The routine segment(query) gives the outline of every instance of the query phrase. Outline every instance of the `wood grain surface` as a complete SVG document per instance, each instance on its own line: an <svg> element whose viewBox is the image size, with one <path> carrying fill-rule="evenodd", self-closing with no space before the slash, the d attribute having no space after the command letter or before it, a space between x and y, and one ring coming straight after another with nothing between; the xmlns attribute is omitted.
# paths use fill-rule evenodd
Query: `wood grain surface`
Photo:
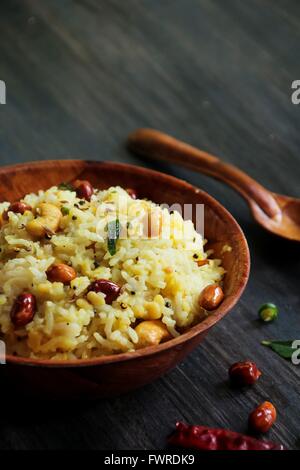
<svg viewBox="0 0 300 470"><path fill-rule="evenodd" d="M291 103L291 82L300 78L299 54L300 34L300 3L296 0L272 1L266 0L125 0L2 0L0 8L0 79L7 83L7 105L0 105L0 165L27 161L67 157L140 163L138 159L127 152L123 144L128 134L138 127L154 127L186 141L237 165L272 191L299 197L300 165L300 107ZM244 202L232 190L209 178L165 164L155 165L145 161L144 164L183 178L205 190L222 202L237 219L246 233L252 256L252 272L247 291L233 312L220 322L199 348L181 365L162 379L135 392L120 397L96 402L72 404L29 403L7 397L0 421L0 447L4 449L147 449L164 448L166 435L173 429L176 420L223 427L245 432L248 414L255 405L268 398L278 408L278 420L268 437L292 449L300 448L299 381L300 369L259 345L262 339L295 339L300 337L300 311L299 288L300 246L271 237L255 225ZM246 391L231 390L227 382L227 368L233 362L245 358L254 359L264 373L256 386ZM257 308L267 300L276 303L280 309L279 319L269 326L257 321Z"/></svg>

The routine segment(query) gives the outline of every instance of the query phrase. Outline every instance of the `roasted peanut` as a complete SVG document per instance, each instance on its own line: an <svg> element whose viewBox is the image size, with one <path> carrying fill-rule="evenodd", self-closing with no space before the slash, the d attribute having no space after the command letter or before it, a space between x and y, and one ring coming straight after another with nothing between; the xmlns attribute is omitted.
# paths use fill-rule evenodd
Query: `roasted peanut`
<svg viewBox="0 0 300 470"><path fill-rule="evenodd" d="M197 264L200 268L201 267L205 265L209 264L209 260L208 259L204 259L202 260L197 260Z"/></svg>
<svg viewBox="0 0 300 470"><path fill-rule="evenodd" d="M233 364L229 369L228 373L231 381L233 385L240 386L252 385L258 380L261 375L261 373L254 362L248 361L243 362L238 362Z"/></svg>
<svg viewBox="0 0 300 470"><path fill-rule="evenodd" d="M17 213L24 214L25 211L30 211L32 210L31 206L22 201L18 201L13 203L12 203L7 210L3 212L2 217L3 220L6 221L8 220L8 212L12 212Z"/></svg>
<svg viewBox="0 0 300 470"><path fill-rule="evenodd" d="M32 321L36 312L36 300L35 296L29 293L24 293L19 295L15 301L11 311L11 318L12 322L17 329L23 327Z"/></svg>
<svg viewBox="0 0 300 470"><path fill-rule="evenodd" d="M101 292L105 294L105 303L110 305L115 300L116 300L120 293L120 286L111 281L103 279L98 279L90 284L89 289L88 287L88 292L92 291L97 293Z"/></svg>
<svg viewBox="0 0 300 470"><path fill-rule="evenodd" d="M132 199L137 199L137 193L135 189L130 188L126 188L126 191Z"/></svg>
<svg viewBox="0 0 300 470"><path fill-rule="evenodd" d="M164 340L170 339L170 335L165 325L159 320L152 320L148 321L146 320L137 325L135 329L139 339L137 346L139 348L143 348L148 346L152 346L160 344Z"/></svg>
<svg viewBox="0 0 300 470"><path fill-rule="evenodd" d="M276 420L277 413L275 407L270 402L266 401L254 409L249 416L249 421L248 421L250 429L256 432L263 433L267 432L269 430Z"/></svg>
<svg viewBox="0 0 300 470"><path fill-rule="evenodd" d="M222 301L224 297L224 294L222 289L219 285L215 284L206 287L201 293L199 300L200 306L209 311L215 309L219 306Z"/></svg>
<svg viewBox="0 0 300 470"><path fill-rule="evenodd" d="M60 221L62 217L62 214L59 208L52 204L48 203L42 203L39 208L40 212L40 216L35 219L31 221L27 224L26 228L29 234L36 238L43 238L47 234L54 234L58 230Z"/></svg>
<svg viewBox="0 0 300 470"><path fill-rule="evenodd" d="M76 272L73 267L67 265L62 263L51 266L47 271L47 277L49 281L54 282L60 282L64 284L68 284L73 280L76 278Z"/></svg>
<svg viewBox="0 0 300 470"><path fill-rule="evenodd" d="M94 190L90 182L86 180L78 180L74 181L73 186L76 191L77 197L89 201L94 193Z"/></svg>

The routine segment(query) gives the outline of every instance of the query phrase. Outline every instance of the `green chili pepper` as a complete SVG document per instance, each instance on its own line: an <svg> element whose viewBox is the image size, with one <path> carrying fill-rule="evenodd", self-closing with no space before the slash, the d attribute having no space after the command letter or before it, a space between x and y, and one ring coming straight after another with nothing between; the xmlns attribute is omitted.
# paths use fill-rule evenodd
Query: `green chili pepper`
<svg viewBox="0 0 300 470"><path fill-rule="evenodd" d="M107 245L108 243L108 249L109 253L113 256L116 252L116 245L120 235L120 224L119 219L115 219L117 220L112 221L107 224L108 238Z"/></svg>
<svg viewBox="0 0 300 470"><path fill-rule="evenodd" d="M265 322L270 322L275 320L278 316L278 309L276 305L272 303L266 303L261 306L258 312L259 316L260 319Z"/></svg>

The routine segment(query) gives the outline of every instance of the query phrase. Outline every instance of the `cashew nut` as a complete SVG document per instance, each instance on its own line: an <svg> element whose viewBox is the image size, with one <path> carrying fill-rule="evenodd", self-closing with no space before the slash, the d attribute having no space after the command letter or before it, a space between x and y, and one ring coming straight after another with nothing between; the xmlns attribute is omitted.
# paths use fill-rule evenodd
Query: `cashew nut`
<svg viewBox="0 0 300 470"><path fill-rule="evenodd" d="M158 345L162 340L166 340L170 338L170 335L165 325L159 320L154 320L152 321L142 321L135 329L139 339L137 346L139 348L145 348L143 347Z"/></svg>
<svg viewBox="0 0 300 470"><path fill-rule="evenodd" d="M43 238L47 234L53 234L58 230L62 214L59 208L52 204L48 203L42 203L39 208L40 215L35 219L31 221L27 224L26 228L29 234L36 238Z"/></svg>

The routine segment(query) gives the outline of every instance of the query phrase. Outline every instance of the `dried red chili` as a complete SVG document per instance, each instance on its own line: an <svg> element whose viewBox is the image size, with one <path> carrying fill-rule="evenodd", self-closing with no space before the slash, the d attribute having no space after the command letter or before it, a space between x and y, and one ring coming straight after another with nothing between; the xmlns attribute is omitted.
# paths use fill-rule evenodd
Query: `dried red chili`
<svg viewBox="0 0 300 470"><path fill-rule="evenodd" d="M190 426L180 422L176 422L176 431L168 438L168 443L172 445L188 448L192 448L200 450L284 450L282 445L267 441L258 440L252 437L224 429L211 428L204 426Z"/></svg>

